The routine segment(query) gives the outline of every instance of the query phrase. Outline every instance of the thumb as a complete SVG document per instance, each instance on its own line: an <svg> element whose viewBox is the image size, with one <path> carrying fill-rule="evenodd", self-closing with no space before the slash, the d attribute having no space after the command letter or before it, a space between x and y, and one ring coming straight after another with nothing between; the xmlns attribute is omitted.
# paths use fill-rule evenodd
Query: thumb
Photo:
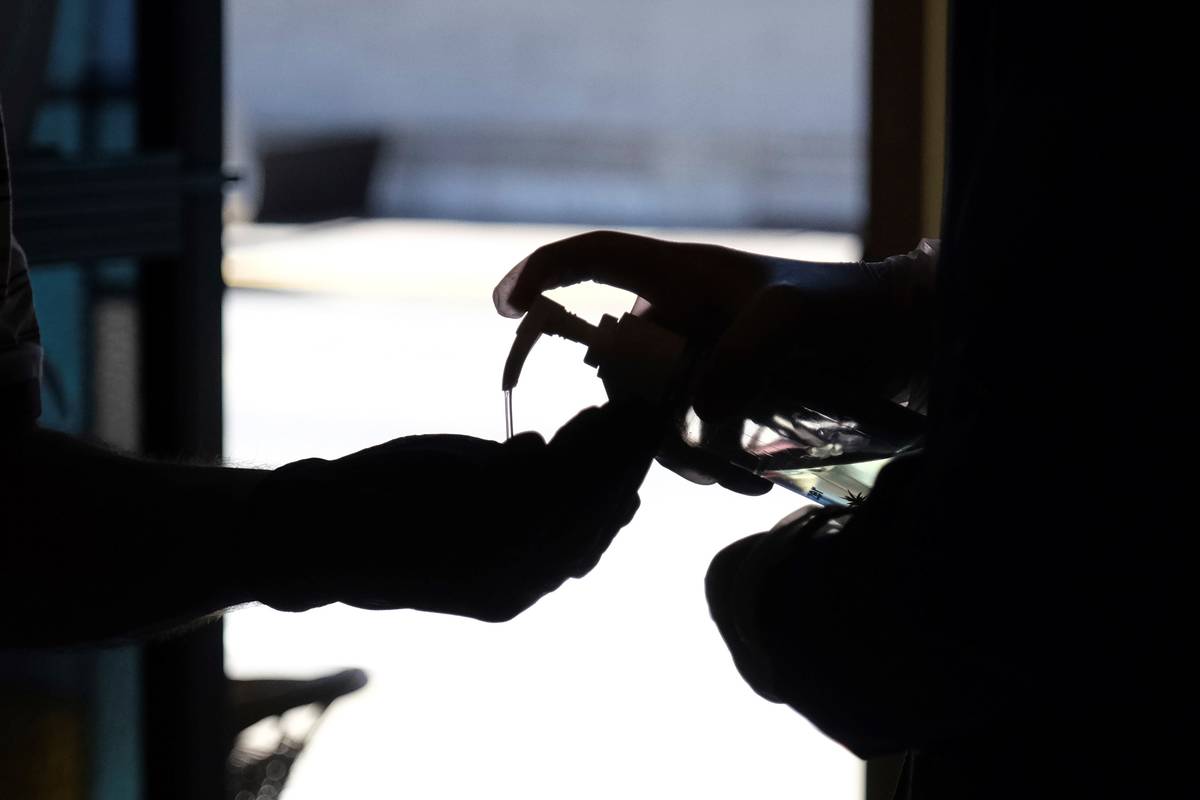
<svg viewBox="0 0 1200 800"><path fill-rule="evenodd" d="M662 412L632 400L623 400L584 410L560 429L551 440L550 449L560 461L576 464L576 468L589 475L606 476L610 481L619 475L640 483L662 440L665 426Z"/></svg>

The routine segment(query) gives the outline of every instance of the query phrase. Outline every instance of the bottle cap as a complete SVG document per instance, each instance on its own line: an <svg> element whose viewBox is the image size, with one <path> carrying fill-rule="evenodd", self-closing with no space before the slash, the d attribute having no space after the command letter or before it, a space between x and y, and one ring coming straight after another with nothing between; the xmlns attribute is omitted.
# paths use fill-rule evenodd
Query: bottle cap
<svg viewBox="0 0 1200 800"><path fill-rule="evenodd" d="M586 345L590 345L597 331L596 327L569 312L563 306L543 296L534 302L518 327L515 340L506 361L502 378L502 389L509 392L517 383L525 362L534 345L542 334L556 335Z"/></svg>
<svg viewBox="0 0 1200 800"><path fill-rule="evenodd" d="M644 318L626 312L619 320L605 315L595 332L584 361L596 367L611 399L624 398L637 399L650 404L659 404L668 398L676 384L687 344L683 337Z"/></svg>
<svg viewBox="0 0 1200 800"><path fill-rule="evenodd" d="M543 334L556 335L588 346L584 361L596 368L610 399L627 398L657 404L667 399L675 383L686 348L686 339L641 317L626 313L619 320L607 314L596 327L572 314L559 304L543 296L534 302L519 326L504 368L502 389L511 390L517 383L526 360L534 345Z"/></svg>

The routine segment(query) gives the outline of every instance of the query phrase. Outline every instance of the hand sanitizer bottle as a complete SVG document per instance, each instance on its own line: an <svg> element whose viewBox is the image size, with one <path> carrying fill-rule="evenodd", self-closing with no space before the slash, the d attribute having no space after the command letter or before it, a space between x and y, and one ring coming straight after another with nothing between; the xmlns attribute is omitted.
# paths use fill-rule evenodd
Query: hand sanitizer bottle
<svg viewBox="0 0 1200 800"><path fill-rule="evenodd" d="M626 313L619 319L607 315L594 327L546 297L539 297L522 321L505 365L502 386L508 399L533 346L542 334L556 335L588 346L584 361L596 368L610 398L635 398L651 404L673 408L679 434L688 445L706 450L823 505L853 505L865 498L882 466L893 457L921 449L925 425L923 416L891 401L866 397L824 376L817 379L799 372L773 376L768 390L748 403L744 418L714 426L701 420L687 402L687 389L695 357L684 338L645 319Z"/></svg>

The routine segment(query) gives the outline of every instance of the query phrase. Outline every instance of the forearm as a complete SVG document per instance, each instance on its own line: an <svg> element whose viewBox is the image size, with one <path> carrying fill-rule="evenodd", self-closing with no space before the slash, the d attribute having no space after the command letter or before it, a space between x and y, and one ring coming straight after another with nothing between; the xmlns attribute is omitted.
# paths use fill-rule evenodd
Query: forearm
<svg viewBox="0 0 1200 800"><path fill-rule="evenodd" d="M18 437L0 455L6 497L0 563L0 595L6 609L0 631L0 643L56 644L113 639L168 629L254 598L238 553L245 548L247 503L262 471L157 463L122 455L55 432L38 430Z"/></svg>

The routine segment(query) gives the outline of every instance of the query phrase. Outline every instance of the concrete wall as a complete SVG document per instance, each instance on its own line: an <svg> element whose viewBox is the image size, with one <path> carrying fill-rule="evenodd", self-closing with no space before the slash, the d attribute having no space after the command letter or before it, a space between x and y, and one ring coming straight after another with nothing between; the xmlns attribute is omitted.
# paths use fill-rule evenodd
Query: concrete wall
<svg viewBox="0 0 1200 800"><path fill-rule="evenodd" d="M387 145L374 191L374 208L385 214L621 224L766 225L856 227L864 209L866 5L862 0L751 0L739 3L704 0L478 0L230 0L229 15L229 89L234 160L245 160L259 142L299 134L378 131Z"/></svg>

